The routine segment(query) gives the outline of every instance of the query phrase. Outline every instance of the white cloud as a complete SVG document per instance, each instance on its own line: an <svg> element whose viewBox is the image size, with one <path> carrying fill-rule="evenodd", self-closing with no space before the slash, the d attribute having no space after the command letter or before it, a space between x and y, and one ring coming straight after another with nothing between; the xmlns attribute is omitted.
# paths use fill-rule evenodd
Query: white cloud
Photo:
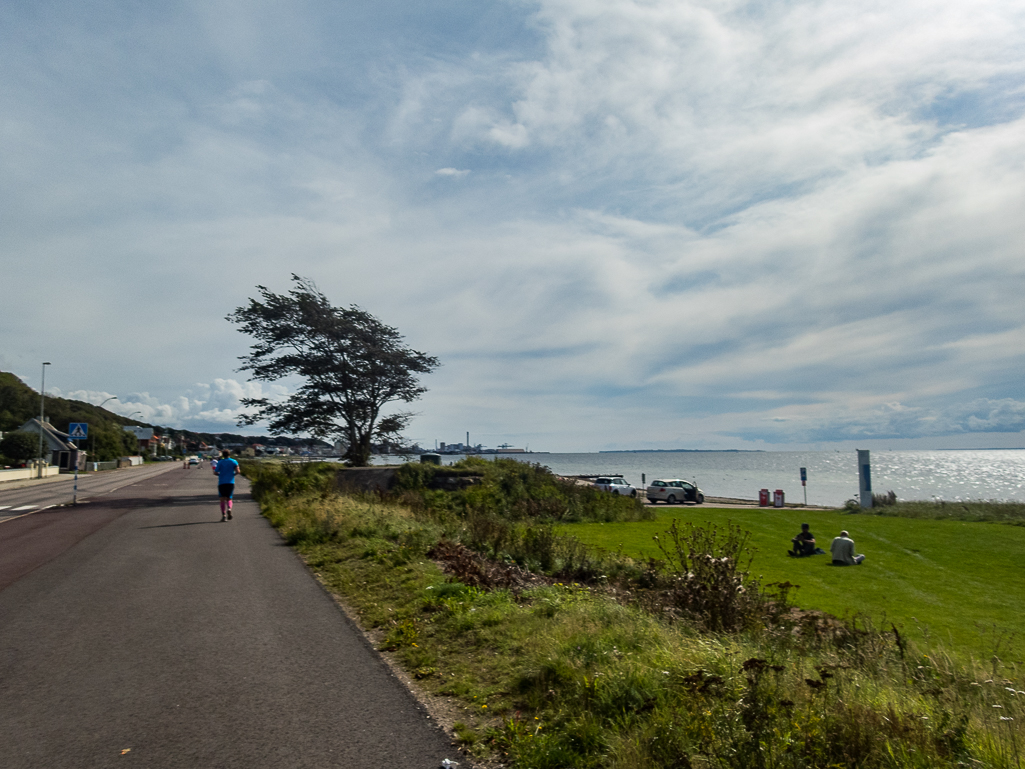
<svg viewBox="0 0 1025 769"><path fill-rule="evenodd" d="M261 431L260 426L243 428L237 426L238 418L245 410L241 404L241 398L268 398L275 400L288 395L287 387L277 384L267 386L257 382L240 382L234 379L216 379L211 383L196 383L182 394L166 399L143 392L129 393L118 396L118 400L110 400L112 393L78 390L64 393L58 388L46 387L48 395L84 401L96 405L109 401L103 405L109 411L144 422L172 428L208 432L252 433Z"/></svg>
<svg viewBox="0 0 1025 769"><path fill-rule="evenodd" d="M247 9L226 0L168 19L147 15L137 50L109 44L124 22L113 12L88 33L73 14L50 21L71 34L75 55L29 46L35 22L23 18L0 59L13 74L0 100L5 156L0 162L0 203L8 215L0 246L5 283L2 366L24 372L52 359L48 380L69 391L115 391L159 424L234 426L240 397L281 392L233 378L248 341L223 320L261 285L285 291L291 271L312 277L336 304L358 303L407 334L412 345L443 358L413 429L426 440L458 423L501 440L532 432L555 449L666 440L711 446L734 440L795 442L863 435L951 435L1016 429L1025 341L1021 304L1025 149L1025 11L1012 1L782 4L660 0L547 0L501 7L512 33L489 37L469 7L464 27L443 20L426 33L422 16L359 14L305 2L284 22L278 9Z"/></svg>

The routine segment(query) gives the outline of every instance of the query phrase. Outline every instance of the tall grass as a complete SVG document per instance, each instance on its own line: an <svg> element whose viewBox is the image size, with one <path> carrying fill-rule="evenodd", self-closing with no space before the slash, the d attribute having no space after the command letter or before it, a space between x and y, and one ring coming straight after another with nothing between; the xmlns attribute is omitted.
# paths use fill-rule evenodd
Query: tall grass
<svg viewBox="0 0 1025 769"><path fill-rule="evenodd" d="M1021 526L1025 524L1025 503L1019 502L968 500L961 501L933 500L929 501L915 500L899 500L893 491L886 494L873 495L873 508L862 509L856 501L849 499L844 508L845 512L853 514L865 514L898 517L979 522L994 522Z"/></svg>
<svg viewBox="0 0 1025 769"><path fill-rule="evenodd" d="M683 614L668 621L619 591L551 579L506 589L467 584L444 574L428 555L443 541L462 548L458 538L469 535L463 520L453 521L446 511L436 518L384 499L343 497L325 492L318 484L289 497L281 489L303 485L295 478L280 482L265 478L258 485L266 514L331 588L341 594L428 692L453 699L464 714L452 727L466 751L524 769L708 767L936 767L981 766L1005 769L1021 766L1025 734L1025 685L1017 672L1012 679L924 654L891 629L841 622L822 615L796 615L790 621L745 623L732 630L710 631L706 621ZM711 533L680 530L664 539L666 563L657 579L672 581L702 560L702 540L715 558L733 557L743 552L743 534L727 528ZM742 562L725 574L711 574L711 581L744 579ZM545 533L541 547L559 561L558 544ZM514 564L504 543L498 561Z"/></svg>

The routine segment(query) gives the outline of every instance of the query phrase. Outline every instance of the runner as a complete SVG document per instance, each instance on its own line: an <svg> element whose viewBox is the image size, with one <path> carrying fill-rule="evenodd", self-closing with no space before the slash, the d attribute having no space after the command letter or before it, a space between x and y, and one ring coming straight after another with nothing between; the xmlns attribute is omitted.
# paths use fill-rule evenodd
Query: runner
<svg viewBox="0 0 1025 769"><path fill-rule="evenodd" d="M221 459L214 464L213 472L219 479L218 491L220 499L220 507L222 516L221 522L232 520L232 513L233 493L235 485L234 477L239 473L239 466L237 461L231 458L229 450L223 450Z"/></svg>

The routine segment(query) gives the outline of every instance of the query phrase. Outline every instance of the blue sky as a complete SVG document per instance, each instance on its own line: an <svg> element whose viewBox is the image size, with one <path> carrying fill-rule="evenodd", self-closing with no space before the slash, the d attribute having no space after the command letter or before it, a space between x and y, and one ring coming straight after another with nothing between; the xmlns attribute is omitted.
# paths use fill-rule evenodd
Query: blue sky
<svg viewBox="0 0 1025 769"><path fill-rule="evenodd" d="M662 0L379 2L43 2L5 2L0 12L0 366L38 387L41 361L49 360L48 391L100 403L169 426L232 431L243 394L285 394L294 383L255 385L235 370L249 343L223 318L263 285L284 292L292 272L312 278L337 305L358 304L402 331L412 346L442 359L408 434L426 445L464 440L563 452L623 448L1025 447L1025 7L1016 2L753 2Z"/></svg>

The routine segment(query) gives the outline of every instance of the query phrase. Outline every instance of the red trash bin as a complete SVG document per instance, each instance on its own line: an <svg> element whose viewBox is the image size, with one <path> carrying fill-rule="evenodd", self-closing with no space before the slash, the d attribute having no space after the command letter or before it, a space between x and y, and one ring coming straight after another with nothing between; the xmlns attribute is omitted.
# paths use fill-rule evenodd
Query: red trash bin
<svg viewBox="0 0 1025 769"><path fill-rule="evenodd" d="M769 496L769 490L766 488L759 491L759 505L763 507L770 505Z"/></svg>
<svg viewBox="0 0 1025 769"><path fill-rule="evenodd" d="M774 495L774 506L778 508L784 507L784 491L781 489L776 489Z"/></svg>

